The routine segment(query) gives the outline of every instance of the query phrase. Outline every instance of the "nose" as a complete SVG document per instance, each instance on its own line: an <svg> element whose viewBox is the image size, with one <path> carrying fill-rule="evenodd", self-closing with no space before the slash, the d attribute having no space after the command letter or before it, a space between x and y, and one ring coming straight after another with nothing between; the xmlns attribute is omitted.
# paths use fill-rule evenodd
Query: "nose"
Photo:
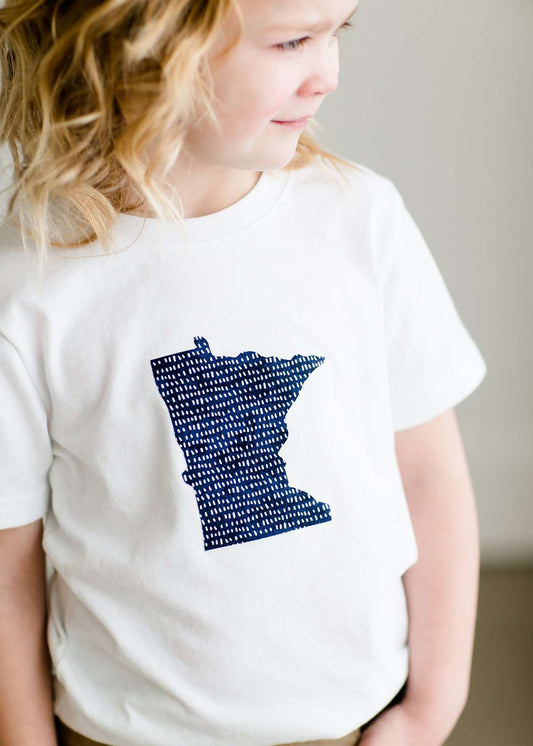
<svg viewBox="0 0 533 746"><path fill-rule="evenodd" d="M337 44L332 44L324 53L315 59L313 68L309 73L300 88L299 95L320 95L325 96L335 90L338 86L339 70L339 57Z"/></svg>

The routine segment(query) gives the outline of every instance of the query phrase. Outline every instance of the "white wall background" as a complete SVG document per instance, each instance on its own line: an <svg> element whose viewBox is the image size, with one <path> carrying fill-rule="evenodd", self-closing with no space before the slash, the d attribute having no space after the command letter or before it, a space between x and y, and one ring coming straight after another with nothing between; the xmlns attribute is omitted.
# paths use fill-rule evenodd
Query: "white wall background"
<svg viewBox="0 0 533 746"><path fill-rule="evenodd" d="M533 240L533 0L402 0L362 0L352 21L354 28L340 35L341 74L338 89L326 99L317 117L325 132L318 138L322 145L388 176L396 183L432 251L463 320L479 346L489 368L485 381L456 409L465 443L479 511L483 563L533 563Z"/></svg>
<svg viewBox="0 0 533 746"><path fill-rule="evenodd" d="M396 183L430 247L462 317L488 364L488 373L480 388L456 408L471 469L479 512L483 563L533 563L533 331L533 250L530 219L533 212L533 0L361 0L352 29L341 36L341 75L338 89L326 99L317 118L324 128L321 143L336 153L358 161L391 178ZM7 157L0 152L0 170Z"/></svg>

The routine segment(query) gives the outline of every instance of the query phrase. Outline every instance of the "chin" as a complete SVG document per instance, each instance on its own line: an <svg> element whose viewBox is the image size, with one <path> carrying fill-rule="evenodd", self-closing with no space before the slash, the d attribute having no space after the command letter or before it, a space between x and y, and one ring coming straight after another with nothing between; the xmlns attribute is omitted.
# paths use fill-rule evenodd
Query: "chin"
<svg viewBox="0 0 533 746"><path fill-rule="evenodd" d="M265 159L259 170L273 170L282 168L290 163L296 154L296 142L293 147L288 148L278 149L276 153L272 153L272 157Z"/></svg>

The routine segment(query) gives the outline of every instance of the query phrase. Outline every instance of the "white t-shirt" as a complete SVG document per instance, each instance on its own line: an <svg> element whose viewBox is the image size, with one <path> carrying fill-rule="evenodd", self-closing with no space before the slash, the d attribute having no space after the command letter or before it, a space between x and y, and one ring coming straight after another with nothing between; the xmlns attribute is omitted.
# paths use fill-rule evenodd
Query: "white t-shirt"
<svg viewBox="0 0 533 746"><path fill-rule="evenodd" d="M486 374L485 360L460 318L428 247L392 181L364 166L357 171L343 167L349 188L320 161L301 170L265 172L248 195L219 212L186 220L189 247L184 247L179 228L167 221L120 214L115 230L115 252L105 256L97 242L80 249L53 249L42 281L37 280L37 256L23 253L16 229L4 224L0 237L0 527L8 528L45 518L44 547L54 572L50 582L48 637L53 665L56 713L68 726L96 741L123 746L257 746L343 736L377 714L401 688L408 674L407 609L401 576L419 557L395 455L394 432L423 423L459 403L478 386Z"/></svg>

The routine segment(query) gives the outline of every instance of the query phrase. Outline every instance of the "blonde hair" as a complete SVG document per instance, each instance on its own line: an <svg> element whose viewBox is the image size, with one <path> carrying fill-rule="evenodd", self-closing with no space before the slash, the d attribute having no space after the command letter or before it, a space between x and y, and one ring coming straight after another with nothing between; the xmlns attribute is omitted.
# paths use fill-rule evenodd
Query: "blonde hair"
<svg viewBox="0 0 533 746"><path fill-rule="evenodd" d="M6 219L18 217L25 252L29 235L37 238L40 264L47 255L47 246L73 249L98 239L107 253L110 249L116 213L132 211L147 202L159 218L175 220L183 226L183 214L167 195L165 176L179 154L190 125L206 113L218 127L212 107L213 93L207 56L232 10L238 19L237 33L221 53L226 54L238 43L242 30L242 15L236 0L6 0L0 11L0 143L7 142L14 163ZM315 159L334 165L356 166L322 148L306 130L301 134L294 157L285 169L301 169ZM155 145L148 164L143 163L141 155L148 145ZM125 197L128 190L140 200L127 205Z"/></svg>

